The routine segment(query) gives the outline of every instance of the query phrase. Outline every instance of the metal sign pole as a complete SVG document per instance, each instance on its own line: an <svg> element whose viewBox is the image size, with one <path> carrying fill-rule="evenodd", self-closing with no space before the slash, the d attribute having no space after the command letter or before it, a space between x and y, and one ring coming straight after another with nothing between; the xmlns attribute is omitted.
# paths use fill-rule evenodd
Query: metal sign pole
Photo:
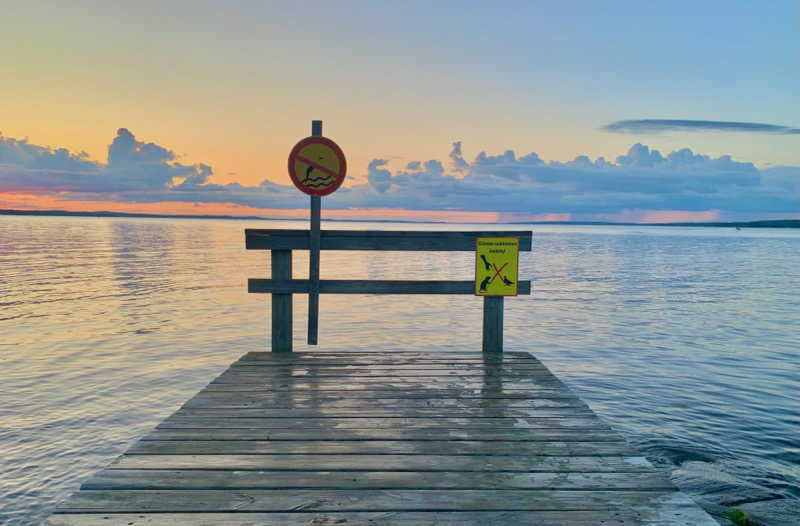
<svg viewBox="0 0 800 526"><path fill-rule="evenodd" d="M319 308L320 274L320 259L321 197L337 190L344 181L346 174L346 159L341 149L334 141L322 136L322 120L313 120L312 125L312 135L300 140L291 150L288 160L289 175L294 185L303 192L311 196L310 201L309 258L309 276L308 327L307 342L311 345L317 345Z"/></svg>
<svg viewBox="0 0 800 526"><path fill-rule="evenodd" d="M317 345L319 309L319 288L320 244L321 202L321 197L313 194L310 198L310 213L309 278L308 317L308 323L307 344L312 345ZM322 137L322 120L313 120L312 125L312 137Z"/></svg>

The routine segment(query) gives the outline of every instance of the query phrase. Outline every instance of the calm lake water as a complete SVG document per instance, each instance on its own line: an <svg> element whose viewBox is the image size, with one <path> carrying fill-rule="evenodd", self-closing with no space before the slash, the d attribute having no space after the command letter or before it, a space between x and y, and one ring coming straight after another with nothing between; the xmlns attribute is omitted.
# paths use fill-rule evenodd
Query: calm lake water
<svg viewBox="0 0 800 526"><path fill-rule="evenodd" d="M533 352L631 443L664 470L677 485L718 518L728 506L738 506L774 524L788 524L800 498L800 342L800 232L794 230L702 228L513 225L497 228L534 230L534 251L520 255L521 276L534 280L534 295L505 300L505 349ZM115 458L244 353L268 346L268 295L246 294L246 278L266 276L266 252L244 250L244 228L308 228L305 222L32 217L0 216L0 524L37 524L91 474ZM305 346L306 298L295 296L295 350L417 349L435 353L480 348L482 299L465 296L321 296L320 346ZM474 261L472 253L397 253L325 252L322 256L322 278L421 279L472 279ZM333 223L323 228L364 229L491 230L492 226ZM307 276L307 252L294 254L295 277Z"/></svg>

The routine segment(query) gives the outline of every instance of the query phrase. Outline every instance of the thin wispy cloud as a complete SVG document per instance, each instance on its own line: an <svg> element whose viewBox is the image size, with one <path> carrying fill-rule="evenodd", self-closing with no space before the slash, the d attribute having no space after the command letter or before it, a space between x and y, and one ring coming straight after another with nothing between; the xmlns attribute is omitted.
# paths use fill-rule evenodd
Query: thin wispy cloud
<svg viewBox="0 0 800 526"><path fill-rule="evenodd" d="M512 149L494 156L481 151L471 162L463 157L460 141L452 144L446 163L435 159L409 162L394 170L388 160L376 157L368 164L365 183L343 187L325 200L325 208L333 210L376 208L427 211L505 212L515 214L575 214L584 216L616 214L628 210L671 210L766 214L797 214L800 209L800 167L780 167L758 170L752 163L737 161L726 155L714 158L685 148L665 154L638 142L614 160L579 156L569 162L545 161L535 152L519 156ZM253 187L235 183L222 185L211 183L213 168L203 163L188 165L178 163L171 149L137 140L132 132L121 127L111 143L106 164L88 159L88 155L34 145L28 142L0 136L0 192L57 196L61 199L126 203L182 202L187 203L227 203L266 209L299 209L307 207L307 197L293 187L286 176L286 185L266 180Z"/></svg>
<svg viewBox="0 0 800 526"><path fill-rule="evenodd" d="M742 132L776 134L785 135L800 134L800 128L761 123L721 121L662 119L639 119L637 120L623 120L614 122L601 127L606 131L624 133L656 133L670 131L716 132Z"/></svg>

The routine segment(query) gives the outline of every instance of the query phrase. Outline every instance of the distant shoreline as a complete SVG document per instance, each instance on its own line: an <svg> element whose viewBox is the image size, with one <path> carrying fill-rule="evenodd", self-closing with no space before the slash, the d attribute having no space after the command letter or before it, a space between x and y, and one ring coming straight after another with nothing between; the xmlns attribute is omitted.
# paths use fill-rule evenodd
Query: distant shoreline
<svg viewBox="0 0 800 526"><path fill-rule="evenodd" d="M609 222L575 221L532 221L493 223L473 222L473 224L506 224L511 225L518 224L572 225L669 226L746 228L800 228L800 219L787 219L785 220L764 220L741 222L683 222L661 223ZM64 216L83 217L157 218L178 219L217 219L240 220L284 220L288 221L304 219L277 218L256 216L204 215L172 214L150 214L101 211L97 212L77 212L58 210L33 211L29 210L0 209L0 215ZM379 220L355 219L330 219L326 218L325 221L336 222L363 222L378 223L382 222L401 223L435 223L452 224L445 221Z"/></svg>

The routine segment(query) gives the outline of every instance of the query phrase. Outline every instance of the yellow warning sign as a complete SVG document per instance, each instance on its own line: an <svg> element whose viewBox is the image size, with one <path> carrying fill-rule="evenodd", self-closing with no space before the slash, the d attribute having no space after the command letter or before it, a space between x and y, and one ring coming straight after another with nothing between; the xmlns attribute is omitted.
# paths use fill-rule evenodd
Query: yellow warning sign
<svg viewBox="0 0 800 526"><path fill-rule="evenodd" d="M343 181L346 173L346 163L344 155L338 145L329 139L322 137L309 137L300 141L292 150L289 157L289 173L294 184L302 191L308 194L322 196L327 195L339 188Z"/></svg>
<svg viewBox="0 0 800 526"><path fill-rule="evenodd" d="M476 250L475 294L479 296L517 296L519 248L519 238L515 237L477 238Z"/></svg>

